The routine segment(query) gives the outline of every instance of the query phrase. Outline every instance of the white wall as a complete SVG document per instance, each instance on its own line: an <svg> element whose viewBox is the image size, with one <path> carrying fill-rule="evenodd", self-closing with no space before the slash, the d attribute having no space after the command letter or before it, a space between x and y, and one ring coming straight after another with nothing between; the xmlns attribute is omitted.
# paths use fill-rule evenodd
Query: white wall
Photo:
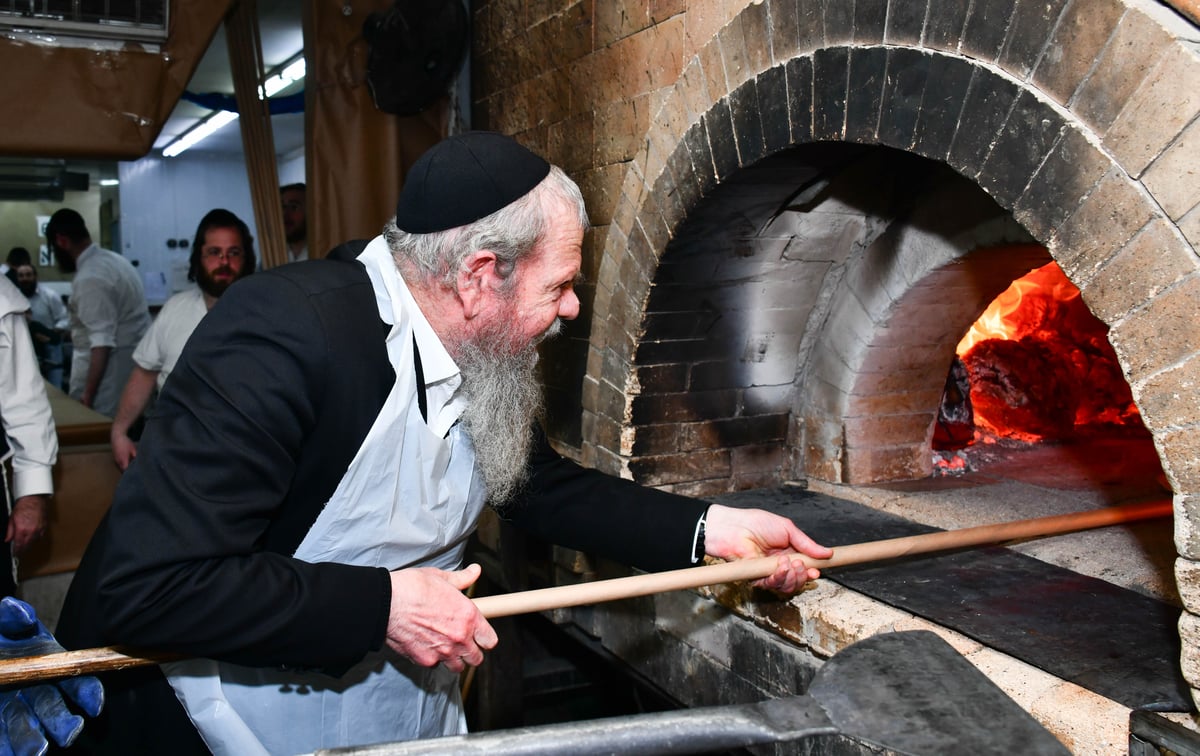
<svg viewBox="0 0 1200 756"><path fill-rule="evenodd" d="M279 161L278 170L280 186L296 183L306 183L304 149L296 150L295 156L282 156Z"/></svg>

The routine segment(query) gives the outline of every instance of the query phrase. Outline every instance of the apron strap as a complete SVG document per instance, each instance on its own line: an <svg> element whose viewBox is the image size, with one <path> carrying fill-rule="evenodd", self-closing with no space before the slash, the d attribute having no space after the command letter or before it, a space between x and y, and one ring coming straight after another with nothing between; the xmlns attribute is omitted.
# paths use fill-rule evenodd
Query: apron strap
<svg viewBox="0 0 1200 756"><path fill-rule="evenodd" d="M428 423L427 410L427 399L425 389L425 383L423 374L423 370L416 339L414 333L413 340L413 350L414 366L416 381L418 406L423 419Z"/></svg>

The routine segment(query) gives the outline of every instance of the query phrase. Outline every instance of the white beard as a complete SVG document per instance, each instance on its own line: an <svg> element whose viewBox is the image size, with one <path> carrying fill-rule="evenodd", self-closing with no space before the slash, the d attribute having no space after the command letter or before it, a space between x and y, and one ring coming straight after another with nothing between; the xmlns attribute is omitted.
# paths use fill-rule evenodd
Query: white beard
<svg viewBox="0 0 1200 756"><path fill-rule="evenodd" d="M539 338L514 352L504 347L512 343L511 320L505 319L497 327L479 335L475 340L460 345L456 357L462 376L462 388L468 401L462 417L463 426L474 446L477 465L486 483L489 501L498 507L520 489L528 475L528 460L533 438L533 425L543 410L541 389L536 370ZM542 337L553 335L561 331L561 321L557 321Z"/></svg>

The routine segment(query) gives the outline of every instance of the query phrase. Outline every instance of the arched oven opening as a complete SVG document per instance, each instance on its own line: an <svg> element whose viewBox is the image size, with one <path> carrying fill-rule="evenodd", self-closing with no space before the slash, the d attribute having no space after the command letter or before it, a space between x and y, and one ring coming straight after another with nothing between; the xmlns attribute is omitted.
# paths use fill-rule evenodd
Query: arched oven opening
<svg viewBox="0 0 1200 756"><path fill-rule="evenodd" d="M1095 317L1044 246L974 184L943 164L890 148L819 142L786 149L737 172L707 193L677 227L652 275L640 337L634 349L634 393L622 442L631 476L645 483L722 501L762 503L757 493L781 486L805 490L789 511L795 515L819 496L933 528L952 529L1172 497L1151 436L1145 429L1102 322ZM1165 676L1178 677L1173 525L1168 519L1011 545L1020 555L1159 603ZM959 354L960 343L1010 287L1026 290L1027 322L1005 339L985 339ZM1055 632L1067 637L1080 625L1069 604L1089 614L1082 588L1074 587L1048 602L1060 610L1042 640L996 647L1033 666L1042 665ZM911 605L896 605L928 621L955 627L955 609ZM973 417L950 424L954 389L969 399ZM1143 691L1114 691L1109 682L1080 684L1102 695L1136 701ZM1190 706L1181 681L1170 679L1172 707ZM934 592L958 590L960 571ZM1050 291L1032 294L1029 275ZM977 613L1005 612L1003 600ZM886 604L899 588L879 592ZM908 534L884 530L876 538Z"/></svg>

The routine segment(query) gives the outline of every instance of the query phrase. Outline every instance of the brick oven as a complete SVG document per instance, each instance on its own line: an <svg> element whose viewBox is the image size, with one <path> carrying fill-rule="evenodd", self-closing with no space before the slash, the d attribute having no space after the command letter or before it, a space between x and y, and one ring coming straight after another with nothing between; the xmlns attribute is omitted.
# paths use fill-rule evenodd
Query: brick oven
<svg viewBox="0 0 1200 756"><path fill-rule="evenodd" d="M589 466L698 497L799 483L826 492L860 492L885 483L926 480L933 473L930 439L954 346L976 317L1012 280L1053 259L1105 324L1174 500L1174 590L1182 603L1180 668L1194 695L1200 684L1200 409L1194 397L1200 375L1200 260L1200 30L1182 11L1150 0L758 0L477 1L474 5L473 126L512 134L566 169L581 183L594 222L585 247L584 313L546 359L551 436L564 451ZM683 652L695 669L695 647L715 646L750 653L828 655L859 636L911 622L862 600L838 588L818 588L793 599L794 620L724 597L749 623L722 619L738 642L705 640ZM1050 682L1014 682L1006 689L1078 752L1123 752L1127 712ZM599 636L638 621L662 628L722 611L678 597L641 604L646 613L596 608L559 615ZM986 655L973 660L998 678L1026 674ZM663 679L686 674L660 664ZM1169 572L1173 554L1155 554Z"/></svg>

